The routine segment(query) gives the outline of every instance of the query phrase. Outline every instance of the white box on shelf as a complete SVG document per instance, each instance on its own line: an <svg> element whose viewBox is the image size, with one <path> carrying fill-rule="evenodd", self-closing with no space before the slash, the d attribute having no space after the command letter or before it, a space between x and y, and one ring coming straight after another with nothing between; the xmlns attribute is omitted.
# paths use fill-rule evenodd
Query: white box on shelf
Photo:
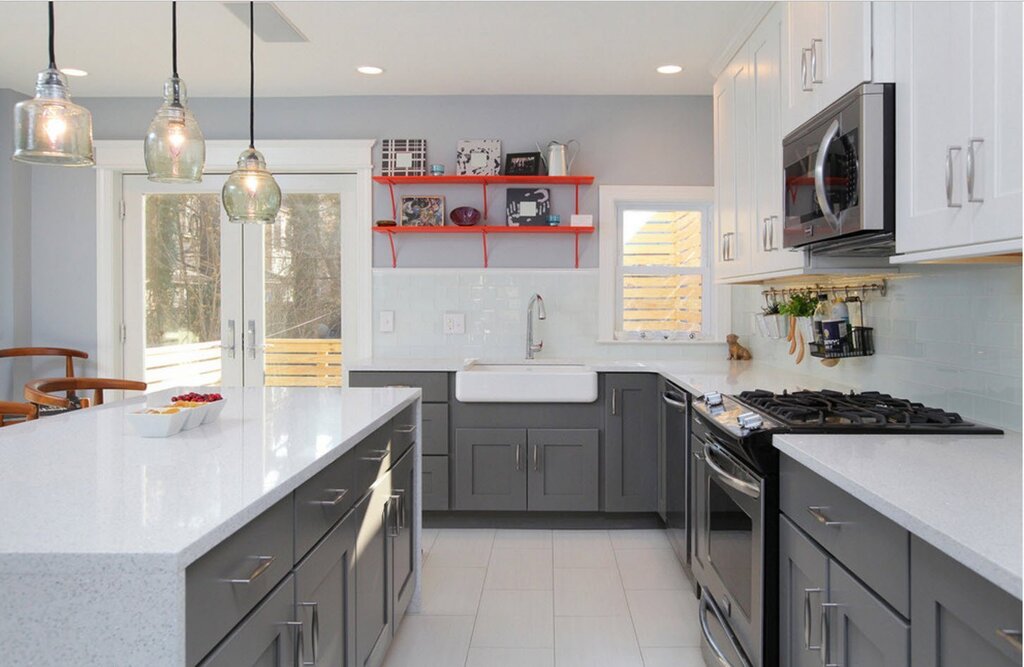
<svg viewBox="0 0 1024 667"><path fill-rule="evenodd" d="M590 214L575 214L571 216L570 223L570 227L593 227L593 216Z"/></svg>

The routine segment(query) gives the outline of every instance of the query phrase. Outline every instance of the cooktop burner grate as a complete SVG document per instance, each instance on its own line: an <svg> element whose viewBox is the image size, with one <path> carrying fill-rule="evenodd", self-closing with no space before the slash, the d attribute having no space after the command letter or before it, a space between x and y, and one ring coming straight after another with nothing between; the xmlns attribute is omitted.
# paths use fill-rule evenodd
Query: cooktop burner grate
<svg viewBox="0 0 1024 667"><path fill-rule="evenodd" d="M970 426L957 414L878 392L845 393L829 390L784 392L780 394L763 390L741 392L738 397L743 402L791 426L829 426L842 425L854 427L912 426L919 425L932 427L955 426Z"/></svg>

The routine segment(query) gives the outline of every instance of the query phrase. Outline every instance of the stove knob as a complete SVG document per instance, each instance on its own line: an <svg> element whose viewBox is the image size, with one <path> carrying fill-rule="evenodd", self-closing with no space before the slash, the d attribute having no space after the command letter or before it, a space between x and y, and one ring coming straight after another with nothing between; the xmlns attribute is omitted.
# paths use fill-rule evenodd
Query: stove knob
<svg viewBox="0 0 1024 667"><path fill-rule="evenodd" d="M711 406L717 406L722 405L723 401L722 396L720 392L707 392L703 397L706 405Z"/></svg>
<svg viewBox="0 0 1024 667"><path fill-rule="evenodd" d="M740 414L737 418L738 424L743 428L750 430L757 430L763 426L763 419L758 413L752 412L747 412Z"/></svg>

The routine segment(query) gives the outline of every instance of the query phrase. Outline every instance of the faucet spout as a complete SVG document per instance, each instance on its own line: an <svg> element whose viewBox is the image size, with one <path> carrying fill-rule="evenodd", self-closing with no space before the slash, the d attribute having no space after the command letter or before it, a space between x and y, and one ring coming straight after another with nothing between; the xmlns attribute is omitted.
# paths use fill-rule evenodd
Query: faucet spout
<svg viewBox="0 0 1024 667"><path fill-rule="evenodd" d="M543 340L535 344L533 340L533 318L534 306L537 305L537 314L539 320L546 320L547 316L543 298L539 294L535 293L531 297L528 303L527 312L526 351L526 359L531 360L535 358L535 353L543 350Z"/></svg>

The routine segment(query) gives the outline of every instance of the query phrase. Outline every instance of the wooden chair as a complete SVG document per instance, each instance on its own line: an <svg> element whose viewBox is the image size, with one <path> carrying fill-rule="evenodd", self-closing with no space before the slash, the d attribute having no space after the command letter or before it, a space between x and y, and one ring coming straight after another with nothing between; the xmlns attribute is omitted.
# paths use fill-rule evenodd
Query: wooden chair
<svg viewBox="0 0 1024 667"><path fill-rule="evenodd" d="M33 380L25 384L24 395L26 400L38 406L43 413L64 411L104 404L104 390L120 390L143 391L148 387L145 382L118 379L100 378L46 378ZM93 399L77 398L74 391L93 391ZM51 395L55 392L69 392L70 396L66 398Z"/></svg>
<svg viewBox="0 0 1024 667"><path fill-rule="evenodd" d="M84 359L88 359L89 355L83 351L68 348L46 347L19 347L17 348L6 348L0 349L0 359L5 358L44 356L50 356L65 357L65 377L75 377L73 358ZM70 399L74 399L75 395L74 391L68 391L66 396Z"/></svg>
<svg viewBox="0 0 1024 667"><path fill-rule="evenodd" d="M35 405L31 403L21 403L4 401L0 401L0 427L23 421L33 420L37 418L37 409Z"/></svg>

